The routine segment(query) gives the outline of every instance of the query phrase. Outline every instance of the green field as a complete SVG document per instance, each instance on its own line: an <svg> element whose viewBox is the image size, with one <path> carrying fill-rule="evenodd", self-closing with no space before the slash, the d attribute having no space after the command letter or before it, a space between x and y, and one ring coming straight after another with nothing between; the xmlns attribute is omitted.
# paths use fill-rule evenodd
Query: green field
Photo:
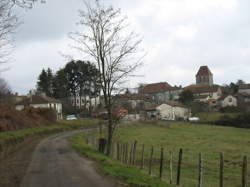
<svg viewBox="0 0 250 187"><path fill-rule="evenodd" d="M139 123L121 127L118 128L114 137L114 142L134 142L134 140L138 140L137 153L137 163L140 164L141 150L142 144L145 144L145 165L148 165L149 152L152 145L156 151L154 155L155 159L154 166L154 175L158 176L159 170L160 147L164 147L164 180L169 181L169 166L168 168L169 151L173 151L174 155L174 164L173 179L176 180L176 169L179 149L183 148L183 163L181 173L181 182L182 186L193 186L197 185L198 173L197 165L198 163L198 154L202 153L204 164L203 186L218 186L219 182L219 154L223 151L225 160L224 186L240 186L241 184L242 159L244 155L249 155L250 151L250 130L227 127L223 127L217 126L192 124L180 122L168 123L170 122L160 122L156 123ZM99 137L99 133L95 132L95 136Z"/></svg>

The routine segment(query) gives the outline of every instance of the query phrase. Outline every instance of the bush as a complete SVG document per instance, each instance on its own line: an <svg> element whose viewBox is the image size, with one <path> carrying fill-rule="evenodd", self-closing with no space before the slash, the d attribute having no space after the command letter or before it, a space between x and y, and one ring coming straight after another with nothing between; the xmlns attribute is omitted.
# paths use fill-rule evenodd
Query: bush
<svg viewBox="0 0 250 187"><path fill-rule="evenodd" d="M19 111L15 110L15 109L5 105L0 105L0 132L9 131L32 127L45 125L49 124L55 121L56 119L56 115L54 111L50 109L45 109L37 108L37 109L30 107L23 109L25 110Z"/></svg>
<svg viewBox="0 0 250 187"><path fill-rule="evenodd" d="M225 113L240 113L241 112L240 108L233 106L228 106L223 108L222 109L221 107L220 112Z"/></svg>
<svg viewBox="0 0 250 187"><path fill-rule="evenodd" d="M223 115L219 120L215 122L215 125L229 126L241 128L250 128L250 113L243 113L245 114L241 114L234 118L231 118L227 115Z"/></svg>

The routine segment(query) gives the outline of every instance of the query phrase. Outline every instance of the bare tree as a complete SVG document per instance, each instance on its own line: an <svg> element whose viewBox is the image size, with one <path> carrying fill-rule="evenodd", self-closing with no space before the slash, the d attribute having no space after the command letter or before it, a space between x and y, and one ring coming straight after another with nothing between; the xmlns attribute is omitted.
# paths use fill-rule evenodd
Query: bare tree
<svg viewBox="0 0 250 187"><path fill-rule="evenodd" d="M101 5L100 0L95 0L92 4L85 2L85 10L79 10L80 17L80 21L78 24L84 28L83 32L69 33L70 38L74 40L78 45L74 46L75 48L91 57L96 64L100 72L101 87L105 105L108 113L108 126L107 149L107 154L109 154L113 135L116 126L114 110L114 101L112 95L118 92L125 80L140 65L144 55L138 57L139 47L141 40L140 36L133 32L129 32L126 17L122 16L120 9L115 10L112 6L108 7Z"/></svg>
<svg viewBox="0 0 250 187"><path fill-rule="evenodd" d="M14 12L14 7L16 6L24 8L32 8L34 3L38 1L42 3L46 2L43 0L0 0L0 64L3 63L7 62L9 56L12 50L12 35L20 23L17 16Z"/></svg>
<svg viewBox="0 0 250 187"><path fill-rule="evenodd" d="M0 78L0 103L2 103L6 97L11 91L10 87L6 81L2 78Z"/></svg>

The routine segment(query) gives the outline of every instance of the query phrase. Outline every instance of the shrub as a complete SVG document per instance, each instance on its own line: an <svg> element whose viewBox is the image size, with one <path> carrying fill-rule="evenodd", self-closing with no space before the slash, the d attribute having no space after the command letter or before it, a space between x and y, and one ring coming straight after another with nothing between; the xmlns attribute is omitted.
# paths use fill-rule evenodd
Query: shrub
<svg viewBox="0 0 250 187"><path fill-rule="evenodd" d="M43 109L37 108L37 109L30 107L23 109L25 110L19 111L15 110L15 109L5 105L0 105L0 132L9 131L32 127L45 125L49 124L55 121L56 120L56 116L54 111L50 109Z"/></svg>
<svg viewBox="0 0 250 187"><path fill-rule="evenodd" d="M241 112L240 108L233 106L228 106L223 108L222 109L221 107L220 112L225 113L237 113Z"/></svg>

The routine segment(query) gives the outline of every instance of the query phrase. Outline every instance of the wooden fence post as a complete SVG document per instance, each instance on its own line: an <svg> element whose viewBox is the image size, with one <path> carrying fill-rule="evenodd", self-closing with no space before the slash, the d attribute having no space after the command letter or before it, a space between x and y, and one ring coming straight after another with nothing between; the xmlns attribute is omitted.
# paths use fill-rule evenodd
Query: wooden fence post
<svg viewBox="0 0 250 187"><path fill-rule="evenodd" d="M222 153L220 153L220 187L224 187L224 154Z"/></svg>
<svg viewBox="0 0 250 187"><path fill-rule="evenodd" d="M169 153L170 154L169 163L169 169L170 171L169 170L170 178L170 184L172 184L173 176L173 154L171 150Z"/></svg>
<svg viewBox="0 0 250 187"><path fill-rule="evenodd" d="M203 168L202 155L200 152L199 154L198 169L199 173L198 174L198 187L202 187L202 182L203 172Z"/></svg>
<svg viewBox="0 0 250 187"><path fill-rule="evenodd" d="M243 158L242 173L242 187L247 187L247 174L248 176L247 169L247 156L244 156Z"/></svg>
<svg viewBox="0 0 250 187"><path fill-rule="evenodd" d="M159 174L159 178L162 178L163 172L163 162L164 152L163 148L161 148L160 161L160 167Z"/></svg>
<svg viewBox="0 0 250 187"><path fill-rule="evenodd" d="M133 160L132 165L135 165L136 159L136 151L137 141L134 142L133 155Z"/></svg>
<svg viewBox="0 0 250 187"><path fill-rule="evenodd" d="M141 165L140 169L143 169L144 167L144 143L142 146L141 159Z"/></svg>
<svg viewBox="0 0 250 187"><path fill-rule="evenodd" d="M117 147L116 151L117 155L117 160L120 160L120 145L118 141L117 143Z"/></svg>
<svg viewBox="0 0 250 187"><path fill-rule="evenodd" d="M127 142L126 144L125 153L125 164L128 164L128 151L129 147Z"/></svg>
<svg viewBox="0 0 250 187"><path fill-rule="evenodd" d="M181 170L182 156L182 149L180 149L179 154L178 166L177 171L177 179L176 184L179 185L180 185L180 178Z"/></svg>
<svg viewBox="0 0 250 187"><path fill-rule="evenodd" d="M152 166L153 158L154 148L152 145L151 150L149 164L149 175L153 174L152 173Z"/></svg>
<svg viewBox="0 0 250 187"><path fill-rule="evenodd" d="M122 162L125 163L125 158L126 148L126 144L124 142L123 147L123 157Z"/></svg>
<svg viewBox="0 0 250 187"><path fill-rule="evenodd" d="M130 152L129 164L132 165L132 163L133 157L132 159L133 155L133 143L131 141Z"/></svg>

